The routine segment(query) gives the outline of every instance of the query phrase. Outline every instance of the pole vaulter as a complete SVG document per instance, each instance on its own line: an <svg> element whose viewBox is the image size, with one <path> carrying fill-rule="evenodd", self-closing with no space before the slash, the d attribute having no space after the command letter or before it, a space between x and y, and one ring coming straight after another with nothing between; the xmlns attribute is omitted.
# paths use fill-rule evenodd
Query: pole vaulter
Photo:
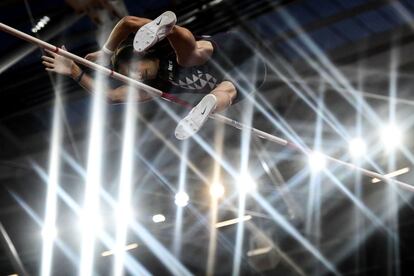
<svg viewBox="0 0 414 276"><path fill-rule="evenodd" d="M0 30L8 33L18 38L33 44L41 48L46 49L64 57L70 59L91 69L102 73L110 77L132 86L139 88L152 95L177 104L187 108L192 108L192 105L185 101L170 94L161 91L155 88L133 79L100 65L80 57L58 47L41 40L2 23L0 23ZM289 141L268 133L246 125L219 114L212 114L208 116L213 119L221 122L241 130L248 130L254 135L258 137L285 147L288 147L307 155L311 154L313 150L305 149L298 145ZM382 174L356 166L356 165L343 161L327 155L322 155L326 160L337 163L348 168L361 173L369 177L376 178L388 183L397 185L403 189L414 192L414 186L408 184L391 178Z"/></svg>

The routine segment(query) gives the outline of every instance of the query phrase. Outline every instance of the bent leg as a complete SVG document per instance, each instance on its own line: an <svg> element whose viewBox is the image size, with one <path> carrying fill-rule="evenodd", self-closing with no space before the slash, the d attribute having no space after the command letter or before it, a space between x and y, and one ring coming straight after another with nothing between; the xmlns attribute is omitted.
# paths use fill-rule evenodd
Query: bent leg
<svg viewBox="0 0 414 276"><path fill-rule="evenodd" d="M212 92L205 96L203 98L190 112L187 116L180 121L176 128L175 133L176 138L181 140L186 139L190 137L199 131L199 130L207 120L210 114L214 112L221 111L230 106L232 102L235 98L237 94L237 91L234 85L229 81L224 81L219 84Z"/></svg>
<svg viewBox="0 0 414 276"><path fill-rule="evenodd" d="M187 29L183 27L178 26L174 26L171 32L167 37L176 54L178 63L183 66L195 66L203 64L209 59L213 52L213 47L210 41L196 41L193 34Z"/></svg>

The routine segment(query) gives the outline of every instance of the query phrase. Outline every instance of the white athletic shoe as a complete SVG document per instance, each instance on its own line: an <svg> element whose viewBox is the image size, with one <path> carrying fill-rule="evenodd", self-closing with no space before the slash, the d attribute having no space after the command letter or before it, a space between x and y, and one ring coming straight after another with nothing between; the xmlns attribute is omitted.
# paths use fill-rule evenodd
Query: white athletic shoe
<svg viewBox="0 0 414 276"><path fill-rule="evenodd" d="M164 38L169 34L176 23L177 19L175 14L171 11L167 11L162 14L152 21L146 24L139 29L135 35L133 45L135 50L139 52L143 52Z"/></svg>
<svg viewBox="0 0 414 276"><path fill-rule="evenodd" d="M206 121L209 115L213 112L216 107L217 100L215 95L211 94L206 95L190 112L187 116L180 121L175 130L175 135L177 139L182 140L186 139L190 137L196 133Z"/></svg>

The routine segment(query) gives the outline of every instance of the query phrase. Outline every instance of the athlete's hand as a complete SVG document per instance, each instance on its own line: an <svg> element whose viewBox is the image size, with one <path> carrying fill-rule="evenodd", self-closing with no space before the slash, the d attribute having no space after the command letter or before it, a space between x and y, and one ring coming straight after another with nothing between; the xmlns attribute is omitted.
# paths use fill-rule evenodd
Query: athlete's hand
<svg viewBox="0 0 414 276"><path fill-rule="evenodd" d="M46 68L45 69L50 72L54 72L62 75L69 76L71 75L71 70L75 63L71 60L66 58L46 49L45 48L45 52L49 55L46 55L42 56L43 62L42 61L43 64ZM62 48L63 50L67 50L66 49L63 45Z"/></svg>
<svg viewBox="0 0 414 276"><path fill-rule="evenodd" d="M105 66L110 64L110 60L111 56L101 50L95 52L87 54L85 57L85 59L89 60L89 61L104 65Z"/></svg>

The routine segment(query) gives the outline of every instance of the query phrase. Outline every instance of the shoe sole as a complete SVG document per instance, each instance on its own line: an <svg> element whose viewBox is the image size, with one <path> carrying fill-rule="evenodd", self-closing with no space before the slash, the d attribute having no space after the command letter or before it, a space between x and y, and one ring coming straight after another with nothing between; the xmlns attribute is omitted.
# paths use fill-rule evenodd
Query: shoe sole
<svg viewBox="0 0 414 276"><path fill-rule="evenodd" d="M135 36L133 45L135 50L139 52L143 52L144 51L153 45L159 40L158 35L160 29L165 26L176 22L176 17L174 13L170 11L167 11L152 21L146 24L139 29ZM155 31L154 27L155 25Z"/></svg>
<svg viewBox="0 0 414 276"><path fill-rule="evenodd" d="M188 138L195 134L201 127L205 122L216 105L216 101L213 97L206 96L202 100L185 118L181 120L176 128L175 133L176 139L183 140ZM197 116L197 120L193 119Z"/></svg>

